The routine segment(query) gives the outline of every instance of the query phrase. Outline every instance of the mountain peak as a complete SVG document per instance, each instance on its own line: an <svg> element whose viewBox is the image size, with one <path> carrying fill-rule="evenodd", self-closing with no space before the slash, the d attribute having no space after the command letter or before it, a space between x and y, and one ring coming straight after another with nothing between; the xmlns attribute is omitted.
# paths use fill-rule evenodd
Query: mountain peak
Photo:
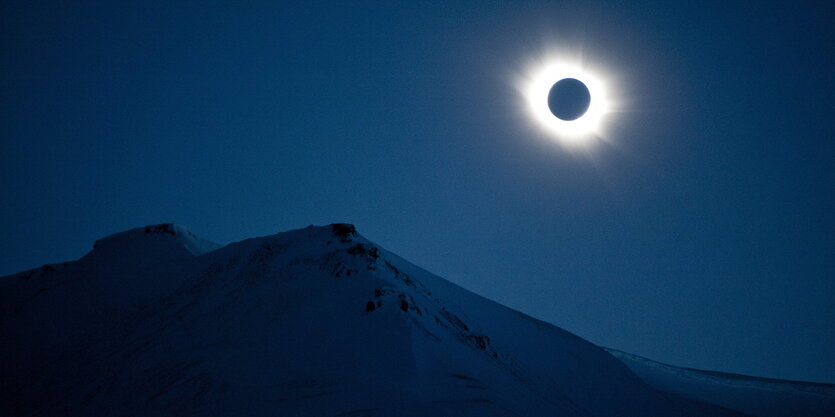
<svg viewBox="0 0 835 417"><path fill-rule="evenodd" d="M357 235L356 227L352 224L344 223L334 223L330 225L332 233L336 236L342 238L340 239L349 240Z"/></svg>
<svg viewBox="0 0 835 417"><path fill-rule="evenodd" d="M201 238L180 225L172 223L162 223L132 229L111 235L98 240L93 244L93 253L104 251L108 252L137 251L145 252L150 246L168 246L174 244L183 248L192 255L197 256L212 251L222 246Z"/></svg>

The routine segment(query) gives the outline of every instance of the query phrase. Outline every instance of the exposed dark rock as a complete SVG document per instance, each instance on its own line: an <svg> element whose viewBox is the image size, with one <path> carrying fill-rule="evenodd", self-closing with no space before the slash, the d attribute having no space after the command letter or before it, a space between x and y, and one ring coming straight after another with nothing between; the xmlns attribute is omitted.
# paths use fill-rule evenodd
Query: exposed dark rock
<svg viewBox="0 0 835 417"><path fill-rule="evenodd" d="M397 268L393 265L387 261L385 263L388 268L393 272L394 278L402 281L408 285L413 286L414 282L408 275L402 272Z"/></svg>
<svg viewBox="0 0 835 417"><path fill-rule="evenodd" d="M374 290L374 296L375 298L379 298L385 295L394 293L394 290L390 289L381 289L379 288Z"/></svg>
<svg viewBox="0 0 835 417"><path fill-rule="evenodd" d="M150 233L165 234L176 235L173 224L168 223L166 224L162 224L145 226L144 230L144 234L152 234Z"/></svg>
<svg viewBox="0 0 835 417"><path fill-rule="evenodd" d="M347 253L354 255L363 255L367 253L367 251L365 247L362 243L359 243L347 249Z"/></svg>
<svg viewBox="0 0 835 417"><path fill-rule="evenodd" d="M378 248L374 247L368 249L363 243L358 243L347 250L348 253L354 255L367 255L371 260L375 260L379 258L379 252Z"/></svg>
<svg viewBox="0 0 835 417"><path fill-rule="evenodd" d="M250 258L249 262L250 264L259 263L263 263L279 254L286 249L284 246L272 243L263 243L258 249L254 251Z"/></svg>
<svg viewBox="0 0 835 417"><path fill-rule="evenodd" d="M456 327L464 331L469 331L469 327L459 317L454 314L443 308L442 307L441 313L448 321Z"/></svg>
<svg viewBox="0 0 835 417"><path fill-rule="evenodd" d="M488 336L484 335L471 334L466 336L468 340L481 350L486 350L488 346L490 340Z"/></svg>
<svg viewBox="0 0 835 417"><path fill-rule="evenodd" d="M343 243L351 241L351 238L356 236L356 229L354 225L350 224L336 223L331 225L333 234L340 239Z"/></svg>
<svg viewBox="0 0 835 417"><path fill-rule="evenodd" d="M400 274L400 270L389 262L387 260L385 263L388 268L396 275Z"/></svg>

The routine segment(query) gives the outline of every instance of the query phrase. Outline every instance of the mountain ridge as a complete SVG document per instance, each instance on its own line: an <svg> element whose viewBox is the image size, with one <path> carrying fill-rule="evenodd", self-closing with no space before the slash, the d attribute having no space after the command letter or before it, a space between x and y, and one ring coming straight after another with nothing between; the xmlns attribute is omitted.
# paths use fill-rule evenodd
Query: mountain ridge
<svg viewBox="0 0 835 417"><path fill-rule="evenodd" d="M788 417L800 415L811 417L827 417L835 413L835 385L825 383L783 380L673 366L619 350L606 348L608 352L620 360L636 374L649 384L660 390L696 400L720 405L729 408L764 417Z"/></svg>

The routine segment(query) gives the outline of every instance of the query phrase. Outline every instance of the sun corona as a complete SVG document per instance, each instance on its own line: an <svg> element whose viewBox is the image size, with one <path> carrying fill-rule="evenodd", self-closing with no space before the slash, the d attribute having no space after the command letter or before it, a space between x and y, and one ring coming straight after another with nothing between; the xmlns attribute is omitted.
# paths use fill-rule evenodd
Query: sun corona
<svg viewBox="0 0 835 417"><path fill-rule="evenodd" d="M553 59L533 66L526 77L520 82L520 89L524 97L529 115L540 129L548 135L559 140L564 144L571 145L587 144L590 140L603 137L604 120L611 107L603 78L595 72L586 68L578 62L562 59ZM549 93L554 84L564 79L574 79L580 81L588 90L590 100L588 108L583 115L573 120L562 120L553 114L549 105Z"/></svg>

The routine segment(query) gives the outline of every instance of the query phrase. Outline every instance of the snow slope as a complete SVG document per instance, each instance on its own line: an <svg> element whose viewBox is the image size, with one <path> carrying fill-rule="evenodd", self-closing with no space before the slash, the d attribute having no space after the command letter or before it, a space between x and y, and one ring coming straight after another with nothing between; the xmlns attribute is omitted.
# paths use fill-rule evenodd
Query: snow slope
<svg viewBox="0 0 835 417"><path fill-rule="evenodd" d="M220 248L175 225L159 225L127 231L98 241L90 253L78 261L38 268L0 279L0 385L0 415L27 416L156 415L247 416L545 416L737 416L742 414L652 388L606 351L574 335L469 292L415 266L358 235L352 225L338 224L297 230L238 242Z"/></svg>
<svg viewBox="0 0 835 417"><path fill-rule="evenodd" d="M708 402L762 417L830 417L835 416L835 386L827 384L779 380L724 373L681 368L661 363L635 355L611 349L606 349L613 355L622 361L636 374L648 383L660 390L700 401Z"/></svg>

